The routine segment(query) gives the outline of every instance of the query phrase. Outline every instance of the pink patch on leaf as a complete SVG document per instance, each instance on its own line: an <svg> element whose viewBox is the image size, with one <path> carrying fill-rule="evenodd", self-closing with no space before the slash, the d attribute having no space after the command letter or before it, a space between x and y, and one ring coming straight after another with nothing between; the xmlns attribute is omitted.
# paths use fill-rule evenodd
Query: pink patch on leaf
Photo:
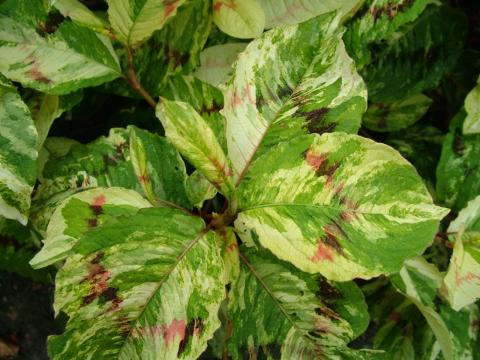
<svg viewBox="0 0 480 360"><path fill-rule="evenodd" d="M166 344L167 345L171 343L175 340L176 337L179 337L181 341L185 336L186 325L185 320L178 320L174 319L170 325L166 326L163 327L163 334L164 340Z"/></svg>
<svg viewBox="0 0 480 360"><path fill-rule="evenodd" d="M104 196L103 194L94 198L92 204L94 206L101 206L105 204L106 202L105 194Z"/></svg>
<svg viewBox="0 0 480 360"><path fill-rule="evenodd" d="M305 160L309 166L310 166L316 171L318 171L322 166L328 157L324 154L317 155L310 150L308 150L305 155Z"/></svg>
<svg viewBox="0 0 480 360"><path fill-rule="evenodd" d="M333 253L331 249L320 240L316 251L314 255L310 258L311 261L316 262L323 261L321 260L333 261Z"/></svg>

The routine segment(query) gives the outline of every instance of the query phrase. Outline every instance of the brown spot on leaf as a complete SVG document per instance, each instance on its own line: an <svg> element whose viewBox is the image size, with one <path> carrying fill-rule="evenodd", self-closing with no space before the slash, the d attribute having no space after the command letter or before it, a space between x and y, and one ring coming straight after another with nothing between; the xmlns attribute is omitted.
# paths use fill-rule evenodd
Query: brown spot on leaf
<svg viewBox="0 0 480 360"><path fill-rule="evenodd" d="M123 315L123 316L118 317L116 320L117 323L120 331L120 334L125 338L127 338L131 330L131 326L128 317L127 317Z"/></svg>
<svg viewBox="0 0 480 360"><path fill-rule="evenodd" d="M99 216L99 215L103 214L103 207L99 205L90 205L90 208L91 210L95 216Z"/></svg>
<svg viewBox="0 0 480 360"><path fill-rule="evenodd" d="M343 297L339 290L331 285L330 284L326 279L320 276L318 278L318 285L319 289L316 293L316 297L327 303L330 303L342 298Z"/></svg>
<svg viewBox="0 0 480 360"><path fill-rule="evenodd" d="M53 80L51 80L44 75L36 63L33 63L31 68L27 71L27 75L36 81L37 81L44 84L51 84Z"/></svg>
<svg viewBox="0 0 480 360"><path fill-rule="evenodd" d="M219 112L222 108L221 106L214 101L211 106L212 107L203 106L200 111L201 114L205 114L210 115L213 113L215 113Z"/></svg>
<svg viewBox="0 0 480 360"><path fill-rule="evenodd" d="M231 9L235 9L236 7L235 1L233 0L229 0L225 1L218 1L214 3L213 8L214 11L217 12L221 10L222 6L225 6Z"/></svg>
<svg viewBox="0 0 480 360"><path fill-rule="evenodd" d="M199 318L195 319L192 319L188 324L185 331L185 335L184 337L180 342L178 351L177 356L180 357L180 356L185 350L191 337L194 335L199 336L201 332L203 329L203 319Z"/></svg>
<svg viewBox="0 0 480 360"><path fill-rule="evenodd" d="M104 268L99 262L104 255L103 253L99 253L89 264L89 273L84 280L89 282L91 286L89 294L84 297L82 302L82 306L86 306L98 298L102 302L112 302L111 310L118 307L121 301L117 294L118 289L109 286L109 281L111 277L111 273Z"/></svg>
<svg viewBox="0 0 480 360"><path fill-rule="evenodd" d="M401 318L401 314L397 311L393 310L388 317L388 320L393 322L397 323L399 322Z"/></svg>
<svg viewBox="0 0 480 360"><path fill-rule="evenodd" d="M98 226L98 222L96 218L91 218L93 219L88 219L87 222L89 228L93 228Z"/></svg>
<svg viewBox="0 0 480 360"><path fill-rule="evenodd" d="M339 254L343 254L343 250L340 244L337 239L339 235L346 237L346 235L342 228L335 223L333 224L329 224L324 226L323 229L325 233L325 237L323 239L325 243L336 250Z"/></svg>
<svg viewBox="0 0 480 360"><path fill-rule="evenodd" d="M236 90L235 88L233 92L233 93L230 98L229 101L232 107L235 107L233 108L240 106L242 103L242 99L241 97Z"/></svg>
<svg viewBox="0 0 480 360"><path fill-rule="evenodd" d="M165 0L164 3L164 17L166 18L172 15L172 14L176 9L178 4L178 0Z"/></svg>
<svg viewBox="0 0 480 360"><path fill-rule="evenodd" d="M190 58L190 54L188 53L181 54L180 52L174 49L167 47L165 47L164 52L165 52L165 56L167 59L167 61L173 64L173 68L175 69L186 64Z"/></svg>
<svg viewBox="0 0 480 360"><path fill-rule="evenodd" d="M333 310L326 306L321 306L323 307L319 307L315 308L315 312L319 315L326 317L330 319L340 319L340 316L335 312Z"/></svg>
<svg viewBox="0 0 480 360"><path fill-rule="evenodd" d="M403 2L394 4L388 3L381 7L377 6L372 7L370 12L373 17L375 21L383 15L387 16L390 21L393 20L398 13L403 11L412 5L412 0L404 0Z"/></svg>
<svg viewBox="0 0 480 360"><path fill-rule="evenodd" d="M457 129L455 132L454 138L452 144L452 151L458 156L463 156L465 150L465 146L463 142L463 139L460 132L460 129Z"/></svg>

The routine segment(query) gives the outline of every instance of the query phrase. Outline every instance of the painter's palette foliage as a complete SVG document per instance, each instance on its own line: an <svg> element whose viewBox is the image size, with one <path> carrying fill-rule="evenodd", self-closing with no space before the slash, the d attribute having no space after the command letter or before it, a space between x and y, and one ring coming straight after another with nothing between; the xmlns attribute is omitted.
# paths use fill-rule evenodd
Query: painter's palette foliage
<svg viewBox="0 0 480 360"><path fill-rule="evenodd" d="M468 69L455 67L462 59L480 54L476 49L466 49L467 17L462 9L426 0L339 1L255 0L116 0L84 2L73 0L6 0L0 6L0 222L2 267L15 272L12 255L40 271L56 271L54 310L59 317L67 319L62 333L50 336L47 350L52 359L432 359L471 359L479 357L480 239L480 135L478 61ZM442 95L457 115L442 125L431 116ZM99 120L102 131L91 130L78 119L104 107L109 115ZM88 142L65 137L77 129L86 130ZM459 86L455 96L448 97L451 86Z"/></svg>

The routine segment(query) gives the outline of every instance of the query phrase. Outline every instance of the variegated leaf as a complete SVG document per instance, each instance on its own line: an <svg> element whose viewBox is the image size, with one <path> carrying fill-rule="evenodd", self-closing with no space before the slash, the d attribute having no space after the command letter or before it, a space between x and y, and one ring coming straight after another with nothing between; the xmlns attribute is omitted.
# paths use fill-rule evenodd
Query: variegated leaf
<svg viewBox="0 0 480 360"><path fill-rule="evenodd" d="M451 120L449 132L446 136L443 143L441 155L436 171L436 177L437 181L436 185L437 197L446 205L458 211L465 207L469 201L480 195L480 134L462 134L462 127L467 114L463 109Z"/></svg>
<svg viewBox="0 0 480 360"><path fill-rule="evenodd" d="M203 205L204 201L214 198L217 194L217 190L211 182L199 171L195 170L192 174L187 177L185 185L186 194L191 204L195 206L200 209Z"/></svg>
<svg viewBox="0 0 480 360"><path fill-rule="evenodd" d="M239 248L235 234L234 229L230 227L222 227L216 231L216 240L218 245L221 250L221 254L223 259L225 268L224 279L224 284L231 284L236 280L240 273L240 265Z"/></svg>
<svg viewBox="0 0 480 360"><path fill-rule="evenodd" d="M157 107L156 112L157 116L165 129L166 136L176 147L184 157L188 159L213 185L227 197L231 198L234 188L231 171L227 158L222 149L212 130L202 117L201 117L189 103L170 101L162 97Z"/></svg>
<svg viewBox="0 0 480 360"><path fill-rule="evenodd" d="M470 91L465 100L465 108L467 115L463 125L463 134L476 134L480 133L480 78L479 76L476 86Z"/></svg>
<svg viewBox="0 0 480 360"><path fill-rule="evenodd" d="M113 219L102 226L86 233L72 250L75 254L69 257L57 275L54 307L57 313L62 311L69 317L64 334L50 337L48 347L50 356L56 360L78 358L119 359L196 359L205 349L208 341L220 324L217 313L224 298L223 263L213 233L206 230L203 221L174 209L161 208L141 209L136 215Z"/></svg>
<svg viewBox="0 0 480 360"><path fill-rule="evenodd" d="M478 320L479 315L478 308L472 307L469 309L464 309L461 313L457 313L442 304L437 305L436 297L442 283L442 276L436 267L420 257L406 262L404 266L399 273L391 278L394 284L418 309L423 315L435 336L437 344L446 360L467 359L471 359L474 353L474 349L478 336L478 331L471 331L472 323Z"/></svg>
<svg viewBox="0 0 480 360"><path fill-rule="evenodd" d="M45 229L52 212L59 203L69 196L78 191L94 187L108 187L115 186L135 190L149 199L153 204L187 208L191 206L185 191L186 169L182 159L173 146L164 138L151 134L146 131L130 126L127 130L116 128L112 129L108 137L102 137L88 144L69 144L65 152L50 155L43 167L43 173L34 200L36 210L34 220L37 230L41 232Z"/></svg>
<svg viewBox="0 0 480 360"><path fill-rule="evenodd" d="M445 289L445 294L453 309L457 311L473 303L480 298L480 195L470 201L466 208L462 209L455 220L451 222L448 228L448 233L456 233L454 248L448 271L444 279Z"/></svg>
<svg viewBox="0 0 480 360"><path fill-rule="evenodd" d="M50 128L55 120L82 100L82 92L74 92L64 96L51 95L39 93L35 93L32 97L28 99L27 104L29 107L38 133L37 150L40 151L48 135Z"/></svg>
<svg viewBox="0 0 480 360"><path fill-rule="evenodd" d="M330 14L315 18L299 25L276 28L266 33L262 38L252 41L240 55L235 67L233 78L228 82L225 97L225 107L223 111L226 118L226 131L229 154L237 181L245 174L251 162L275 144L309 132L321 133L335 130L347 132L356 132L360 125L361 116L366 108L366 90L362 80L355 70L353 63L346 53L341 38L341 32L338 28L338 20Z"/></svg>
<svg viewBox="0 0 480 360"><path fill-rule="evenodd" d="M236 38L246 39L259 37L263 32L265 25L265 15L263 10L258 1L259 0L213 0L213 19L216 25L225 33Z"/></svg>
<svg viewBox="0 0 480 360"><path fill-rule="evenodd" d="M397 28L398 34L390 33L390 37L384 38L386 41L371 44L365 43L375 49L372 53L368 63L360 69L360 73L367 84L369 100L376 103L397 101L436 87L441 80L452 68L461 54L467 30L467 20L464 13L450 8L446 5L441 6L430 6L411 24L406 24L401 28ZM377 2L373 2L372 7L378 13L367 13L365 16L375 23L375 19L380 13L388 27L396 18L395 5L389 4L390 0L386 5L377 7ZM398 7L413 10L420 1L400 0ZM396 4L397 0L390 1Z"/></svg>
<svg viewBox="0 0 480 360"><path fill-rule="evenodd" d="M6 16L2 14L0 8L0 72L12 80L20 82L24 86L52 94L64 94L85 87L98 85L122 76L118 60L108 39L88 29L70 22L63 22L54 34L43 37L37 33L36 27L20 21L10 15Z"/></svg>
<svg viewBox="0 0 480 360"><path fill-rule="evenodd" d="M16 220L26 225L31 201L30 197L36 180L38 152L37 154L38 135L30 111L13 86L7 81L0 77L0 216Z"/></svg>
<svg viewBox="0 0 480 360"><path fill-rule="evenodd" d="M344 40L349 53L353 58L360 69L370 62L375 55L374 46L380 44L384 41L395 39L395 34L404 33L408 28L407 24L410 24L418 18L429 4L434 2L431 0L385 0L381 1L369 1L365 2L365 6L358 12L356 17L352 22L348 24L348 29L344 37Z"/></svg>
<svg viewBox="0 0 480 360"><path fill-rule="evenodd" d="M449 211L434 205L430 195L414 167L391 148L356 135L340 133L320 135L314 134L306 135L278 145L253 162L238 190L238 207L240 212L235 223L241 237L250 244L258 243L267 248L280 258L291 262L303 271L312 273L319 272L330 280L343 281L358 277L367 279L382 274L395 272L400 269L404 260L421 254L433 240L440 221Z"/></svg>
<svg viewBox="0 0 480 360"><path fill-rule="evenodd" d="M170 86L169 80L177 75L184 75L191 74L200 63L199 57L210 32L212 22L211 5L209 1L199 0L191 0L178 8L178 14L170 19L163 29L154 33L150 39L142 46L133 50L133 63L138 80L147 91L154 97L163 96L169 98L165 94L165 88ZM119 95L139 98L140 96L123 78L106 85L106 90ZM123 65L126 69L128 65L128 57L125 50L120 57ZM191 84L197 92L198 84ZM188 92L192 91L187 87ZM183 99L175 99L185 101Z"/></svg>
<svg viewBox="0 0 480 360"><path fill-rule="evenodd" d="M176 0L172 1L166 0L107 0L109 7L108 11L110 22L119 40L130 46L136 46L150 37L154 31L163 28L167 21L176 14L177 8L183 4L186 0Z"/></svg>
<svg viewBox="0 0 480 360"><path fill-rule="evenodd" d="M208 124L213 131L222 148L226 153L225 120L220 111L223 107L223 95L219 89L192 76L178 76L169 77L166 87L162 91L162 96L169 100L179 101L189 103L202 117Z"/></svg>
<svg viewBox="0 0 480 360"><path fill-rule="evenodd" d="M264 353L267 358L284 359L311 359L325 357L331 359L339 359L341 354L352 352L346 345L355 335L348 321L348 318L366 316L368 321L367 308L361 293L354 283L333 284L318 275L307 275L289 264L279 260L264 250L258 251L242 248L240 272L233 284L229 299L229 310L228 317L231 322L232 333L227 345L234 359L243 358L247 353L251 359ZM339 299L344 301L343 305L338 304Z"/></svg>
<svg viewBox="0 0 480 360"><path fill-rule="evenodd" d="M111 218L119 216L133 215L141 208L151 207L152 205L138 193L128 189L116 187L110 187L108 188L96 188L87 190L76 194L69 197L60 203L53 213L50 219L41 251L30 261L30 265L36 269L44 267L65 259L71 254L71 250L75 245L80 237L89 230L100 226Z"/></svg>
<svg viewBox="0 0 480 360"><path fill-rule="evenodd" d="M232 65L237 58L240 52L244 50L247 44L243 43L228 43L205 48L200 55L201 66L195 71L195 76L201 80L214 86L219 86L226 82L233 70Z"/></svg>
<svg viewBox="0 0 480 360"><path fill-rule="evenodd" d="M73 21L79 25L84 26L96 31L103 33L108 33L108 23L96 15L85 5L78 0L49 0L52 6L56 8L63 16L68 17Z"/></svg>
<svg viewBox="0 0 480 360"><path fill-rule="evenodd" d="M315 17L329 12L336 11L343 17L350 17L358 8L362 4L364 0L285 0L278 1L274 0L258 0L260 3L265 13L267 29L278 26L291 25L303 22Z"/></svg>
<svg viewBox="0 0 480 360"><path fill-rule="evenodd" d="M422 94L418 94L408 98L390 103L376 103L370 104L361 123L368 129L380 132L386 132L397 131L407 127L413 124L421 118L428 110L432 102L430 98Z"/></svg>

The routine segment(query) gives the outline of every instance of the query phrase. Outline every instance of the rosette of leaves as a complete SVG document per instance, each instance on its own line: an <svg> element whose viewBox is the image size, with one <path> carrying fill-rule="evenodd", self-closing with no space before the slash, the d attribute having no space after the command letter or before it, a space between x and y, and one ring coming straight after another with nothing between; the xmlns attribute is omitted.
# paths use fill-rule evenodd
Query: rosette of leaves
<svg viewBox="0 0 480 360"><path fill-rule="evenodd" d="M393 148L356 135L367 101L366 87L345 49L338 17L329 13L298 24L274 28L248 44L239 55L223 91L223 102L215 98L216 91L196 91L199 81L186 78L170 83L169 90L156 104L156 113L165 130L165 138L137 128L113 129L108 136L85 145L57 139L47 140L42 174L35 198L36 225L45 236L44 246L31 262L37 268L58 262L54 308L68 317L64 332L49 339L49 353L52 358L197 359L207 348L212 357L305 359L320 358L371 358L383 355L378 352L350 348L348 344L367 329L368 315L365 301L353 278L367 279L400 271L405 260L419 256L432 241L440 221L449 210L436 206L414 167ZM148 11L133 7L110 9L113 28L120 41L132 45L145 40L148 32L134 22L150 23ZM200 204L217 193L224 203L210 210ZM187 168L197 170L187 175Z"/></svg>

